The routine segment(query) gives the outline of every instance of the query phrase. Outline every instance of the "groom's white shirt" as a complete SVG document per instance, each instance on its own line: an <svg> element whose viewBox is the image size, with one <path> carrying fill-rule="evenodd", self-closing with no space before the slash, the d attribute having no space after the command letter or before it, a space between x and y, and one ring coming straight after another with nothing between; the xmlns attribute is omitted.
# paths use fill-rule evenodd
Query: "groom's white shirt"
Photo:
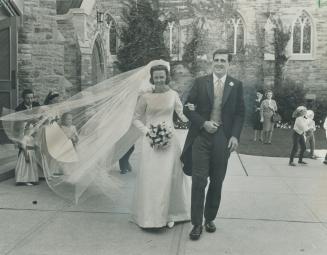
<svg viewBox="0 0 327 255"><path fill-rule="evenodd" d="M218 80L219 80L223 83L221 84L225 84L226 78L227 78L227 74L223 75L220 79L217 77L215 73L213 73L213 84L217 84Z"/></svg>

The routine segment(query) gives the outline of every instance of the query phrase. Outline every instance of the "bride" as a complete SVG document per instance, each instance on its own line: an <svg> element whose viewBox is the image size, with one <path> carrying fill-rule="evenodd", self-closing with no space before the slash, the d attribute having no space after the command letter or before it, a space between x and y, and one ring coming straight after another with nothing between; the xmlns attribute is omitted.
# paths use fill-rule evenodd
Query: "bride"
<svg viewBox="0 0 327 255"><path fill-rule="evenodd" d="M57 150L59 148L65 148L63 141L69 141L69 139L57 139L56 131L61 137L63 133L59 128L53 129L50 136L40 140L38 145L42 154L42 144L46 143L47 147L43 152L41 163L51 165L50 162L56 161L62 170L62 175L46 179L49 186L54 192L66 199L76 202L84 200L101 192L111 197L117 189L122 189L120 180L110 173L118 161L143 134L142 151L140 161L140 168L136 183L136 188L133 204L132 217L137 224L142 227L164 227L168 222L171 227L175 221L184 221L189 219L190 186L187 177L183 174L179 158L181 151L175 135L172 119L173 112L176 111L180 118L186 122L186 118L182 113L182 105L177 93L168 87L169 79L169 63L162 60L151 61L148 65L115 76L96 85L90 87L62 102L55 104L2 116L0 119L9 138L16 142L21 140L24 130L19 123L41 119L45 113L54 112L60 115L70 112L79 135L79 141L74 148L76 155L67 154ZM168 147L160 149L151 147L148 134L151 125L157 125L164 122L171 131ZM154 88L153 93L146 93L140 96L141 91L152 91L153 84ZM46 153L50 149L56 149L56 153Z"/></svg>
<svg viewBox="0 0 327 255"><path fill-rule="evenodd" d="M185 221L190 219L189 211L190 209L190 185L189 181L182 171L180 159L181 149L175 134L173 120L174 110L181 120L185 122L188 120L182 113L183 107L178 95L176 92L169 88L169 74L168 67L162 64L152 66L150 70L150 82L154 85L154 89L152 93L146 93L140 96L135 111L133 124L143 132L142 150L140 158L140 165L136 183L136 187L134 195L132 215L134 221L142 228L157 228L165 226L172 227L176 221ZM154 129L158 129L158 125L165 125L167 130L171 130L171 137L168 142L169 145L163 148L159 148L152 144L151 133Z"/></svg>

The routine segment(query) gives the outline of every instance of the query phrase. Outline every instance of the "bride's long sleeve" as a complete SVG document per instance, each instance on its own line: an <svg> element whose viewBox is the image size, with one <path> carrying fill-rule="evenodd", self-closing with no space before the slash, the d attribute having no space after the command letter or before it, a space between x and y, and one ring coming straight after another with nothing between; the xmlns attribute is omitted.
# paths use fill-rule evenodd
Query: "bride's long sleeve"
<svg viewBox="0 0 327 255"><path fill-rule="evenodd" d="M146 110L146 103L145 98L141 95L138 100L134 114L133 119L133 125L138 128L141 132L145 134L149 131L147 127L144 124L142 120L144 119Z"/></svg>
<svg viewBox="0 0 327 255"><path fill-rule="evenodd" d="M188 120L188 119L183 113L183 105L181 101L177 92L175 94L175 111L180 119L184 122L187 122Z"/></svg>

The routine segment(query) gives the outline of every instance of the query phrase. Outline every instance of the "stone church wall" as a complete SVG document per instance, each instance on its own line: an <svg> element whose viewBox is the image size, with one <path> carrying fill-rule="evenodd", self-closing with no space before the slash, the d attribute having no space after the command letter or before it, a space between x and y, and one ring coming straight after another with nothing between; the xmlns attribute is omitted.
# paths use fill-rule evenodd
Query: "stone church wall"
<svg viewBox="0 0 327 255"><path fill-rule="evenodd" d="M68 20L57 20L59 30L65 39L64 44L64 76L72 85L71 87L67 88L67 92L71 95L78 93L81 89L81 54L75 29L72 20L68 19Z"/></svg>
<svg viewBox="0 0 327 255"><path fill-rule="evenodd" d="M50 89L57 90L65 97L74 94L84 88L92 85L92 52L96 39L101 46L104 69L104 79L112 76L116 73L113 67L117 57L109 53L108 30L105 24L97 24L96 20L97 10L112 15L120 28L123 23L120 18L120 14L123 7L122 1L116 0L109 1L103 0L97 0L88 13L81 9L76 9L65 18L56 15L56 1L46 0L25 0L23 21L19 31L18 60L18 79L20 90L31 86L42 99ZM299 83L303 83L310 93L318 97L327 97L327 51L326 47L327 35L327 7L318 8L316 1L300 0L231 0L235 9L242 16L246 29L246 44L244 52L235 54L231 69L231 74L243 81L246 90L251 91L257 86L272 86L274 76L274 60L265 60L265 37L263 32L270 13L279 15L287 29L291 26L297 16L304 10L309 14L313 21L314 27L314 51L313 58L309 60L289 60L286 67L286 77L290 78ZM157 0L156 2L162 12L172 12L176 14L183 28L180 44L182 48L191 38L192 24L193 20L206 20L215 31L209 30L204 49L210 62L212 50L221 45L223 41L219 32L222 28L223 16L215 16L217 6L223 1L217 0ZM203 6L190 16L189 8L193 5ZM210 63L206 63L206 69L210 68ZM219 9L219 15L223 15L223 11Z"/></svg>
<svg viewBox="0 0 327 255"><path fill-rule="evenodd" d="M269 0L262 0L258 1L250 0L231 0L234 8L242 17L246 26L246 44L244 53L238 53L234 56L234 60L231 67L231 73L237 78L243 80L245 86L250 88L259 85L272 86L274 77L274 60L264 60L265 46L264 28L270 13L280 17L286 29L290 29L297 16L304 10L309 14L312 19L314 28L313 31L313 55L312 59L308 60L295 59L291 57L286 66L285 77L293 80L304 85L309 90L309 94L314 94L317 98L322 97L327 97L327 75L325 71L327 67L327 51L326 47L327 31L327 7L318 8L316 1L300 0L277 0L273 1ZM222 15L213 9L218 7L224 1L216 0L194 0L182 1L168 0L166 1L160 1L160 8L166 12L170 11L178 15L180 19L191 18L186 11L193 7L197 7L193 20L201 18L206 19L208 24L212 23L219 30L219 22L215 20L223 17L216 17L213 15ZM206 40L210 40L204 45L216 45L216 47L225 47L218 37L210 36L210 30ZM212 49L209 46L207 54L211 58ZM288 52L292 48L289 43ZM219 31L214 31L214 34L219 33Z"/></svg>
<svg viewBox="0 0 327 255"><path fill-rule="evenodd" d="M55 17L56 13L56 5L55 1L47 0L30 0L25 1L24 8L23 24L20 28L18 35L18 81L20 92L25 88L33 88L42 103L49 90L55 90L65 96L66 92L62 85L65 81L64 76L64 69L62 64L64 57L64 45L62 36L58 31Z"/></svg>

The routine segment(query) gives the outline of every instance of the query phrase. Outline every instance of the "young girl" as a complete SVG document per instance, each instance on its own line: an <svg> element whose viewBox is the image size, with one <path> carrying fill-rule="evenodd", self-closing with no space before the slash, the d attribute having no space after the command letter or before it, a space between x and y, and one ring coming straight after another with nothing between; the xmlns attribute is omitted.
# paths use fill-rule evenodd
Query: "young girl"
<svg viewBox="0 0 327 255"><path fill-rule="evenodd" d="M64 113L61 118L61 127L64 132L66 135L72 142L75 147L78 142L78 134L76 128L72 123L73 123L73 118L71 113Z"/></svg>
<svg viewBox="0 0 327 255"><path fill-rule="evenodd" d="M313 120L314 118L314 113L312 110L308 110L306 115L308 123L308 128L309 128L306 135L307 141L309 143L310 149L310 153L309 157L313 159L316 159L316 157L314 153L315 147L315 137L314 133L316 130L315 121Z"/></svg>
<svg viewBox="0 0 327 255"><path fill-rule="evenodd" d="M19 144L20 150L17 163L15 169L15 177L17 185L24 185L31 186L37 184L39 180L37 163L35 151L35 142L33 136L35 132L31 123L27 123L25 127L23 139Z"/></svg>
<svg viewBox="0 0 327 255"><path fill-rule="evenodd" d="M307 113L307 109L303 106L299 106L293 114L294 117L296 117L295 123L293 129L293 145L290 157L289 165L291 166L295 166L296 165L293 161L296 153L298 149L298 145L300 145L300 150L298 163L301 164L307 164L307 163L303 161L303 155L305 151L306 147L305 142L305 134L309 128L307 119L305 117Z"/></svg>

